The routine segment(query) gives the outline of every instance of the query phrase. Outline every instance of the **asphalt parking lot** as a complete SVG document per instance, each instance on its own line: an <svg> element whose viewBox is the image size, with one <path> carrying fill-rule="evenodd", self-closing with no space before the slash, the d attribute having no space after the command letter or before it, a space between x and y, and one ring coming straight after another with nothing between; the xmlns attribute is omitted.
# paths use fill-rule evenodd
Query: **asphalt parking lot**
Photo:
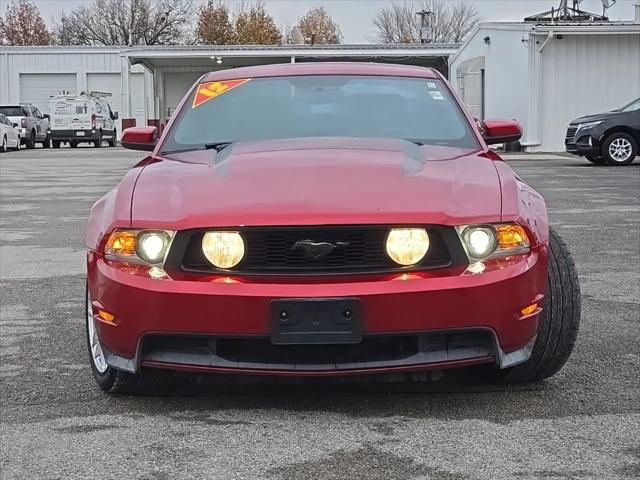
<svg viewBox="0 0 640 480"><path fill-rule="evenodd" d="M87 362L83 320L85 222L91 204L111 188L142 155L119 148L17 151L0 156L0 351L1 479L131 478L150 479L268 479L495 479L499 478L602 479L640 478L640 163L626 168L603 168L565 157L548 160L520 158L508 163L547 198L552 223L564 237L576 260L583 293L582 326L573 356L563 371L542 384L513 387L483 385L467 372L455 372L436 382L391 384L279 383L223 384L197 383L195 378L178 378L170 390L153 397L109 397L97 390Z"/></svg>

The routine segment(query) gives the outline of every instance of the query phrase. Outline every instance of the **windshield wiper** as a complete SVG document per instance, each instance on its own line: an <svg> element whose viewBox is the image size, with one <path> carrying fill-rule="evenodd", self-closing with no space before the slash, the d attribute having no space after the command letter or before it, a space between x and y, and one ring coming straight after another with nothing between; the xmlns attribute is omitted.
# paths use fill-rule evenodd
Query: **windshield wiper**
<svg viewBox="0 0 640 480"><path fill-rule="evenodd" d="M204 148L208 150L213 149L217 151L215 152L220 152L229 146L233 144L233 142L218 142L214 143L208 143L204 145Z"/></svg>

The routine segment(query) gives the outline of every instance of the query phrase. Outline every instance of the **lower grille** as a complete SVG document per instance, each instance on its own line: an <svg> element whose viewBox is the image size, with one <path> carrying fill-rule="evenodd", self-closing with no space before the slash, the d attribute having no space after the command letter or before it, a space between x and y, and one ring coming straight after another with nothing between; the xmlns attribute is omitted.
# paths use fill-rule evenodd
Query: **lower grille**
<svg viewBox="0 0 640 480"><path fill-rule="evenodd" d="M430 239L430 248L424 259L417 265L408 268L399 266L388 257L385 248L386 238L391 226L367 226L259 227L239 229L245 242L245 257L232 271L239 274L313 274L385 272L448 267L461 262L466 258L454 229L450 227L436 226L426 226ZM180 231L174 241L167 265L177 267L183 271L215 273L220 271L210 264L202 252L201 243L206 230ZM308 240L317 243L330 244L329 252L319 258L312 258L301 248L296 248L296 244Z"/></svg>

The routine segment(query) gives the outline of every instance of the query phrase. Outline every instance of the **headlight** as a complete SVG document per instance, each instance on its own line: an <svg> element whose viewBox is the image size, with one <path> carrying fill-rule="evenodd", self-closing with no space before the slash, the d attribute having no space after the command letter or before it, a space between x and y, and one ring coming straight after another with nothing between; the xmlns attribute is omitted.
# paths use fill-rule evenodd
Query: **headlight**
<svg viewBox="0 0 640 480"><path fill-rule="evenodd" d="M429 248L430 243L428 234L426 230L422 228L400 228L391 230L387 238L386 245L386 252L393 261L404 266L414 265L423 259Z"/></svg>
<svg viewBox="0 0 640 480"><path fill-rule="evenodd" d="M165 231L144 231L139 233L137 237L136 250L138 256L147 262L152 264L156 264L164 260L171 240L170 236Z"/></svg>
<svg viewBox="0 0 640 480"><path fill-rule="evenodd" d="M594 121L592 122L588 122L579 124L577 128L577 132L579 130L584 130L592 128L604 122L602 121Z"/></svg>
<svg viewBox="0 0 640 480"><path fill-rule="evenodd" d="M238 232L206 232L202 241L202 250L208 261L218 268L227 269L234 267L243 259L245 252L245 247L244 242L241 236Z"/></svg>
<svg viewBox="0 0 640 480"><path fill-rule="evenodd" d="M108 238L104 253L106 257L113 260L125 261L131 263L140 263L152 265L157 265L163 263L165 259L175 232L162 230L115 230Z"/></svg>
<svg viewBox="0 0 640 480"><path fill-rule="evenodd" d="M515 223L507 224L458 226L456 228L461 239L464 247L470 259L477 260L482 260L494 256L501 256L520 253L525 253L529 251L530 247L529 239L523 227Z"/></svg>

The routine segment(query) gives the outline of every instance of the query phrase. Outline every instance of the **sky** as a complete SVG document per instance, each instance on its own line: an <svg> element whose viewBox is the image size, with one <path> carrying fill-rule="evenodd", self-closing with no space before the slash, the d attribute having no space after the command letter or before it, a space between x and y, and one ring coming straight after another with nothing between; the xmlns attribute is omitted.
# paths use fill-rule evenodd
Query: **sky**
<svg viewBox="0 0 640 480"><path fill-rule="evenodd" d="M324 6L339 24L344 34L344 43L369 43L375 41L375 31L371 21L376 12L385 6L391 4L393 0L265 0L268 9L281 27L294 24L301 15L314 6ZM521 21L525 16L546 11L558 6L561 0L466 0L477 8L482 21ZM86 0L31 0L37 5L46 21L50 24L54 18L59 17L61 11L69 11L81 5L92 3ZM608 15L611 20L631 20L634 15L634 0L617 0L616 4L609 10ZM602 13L602 4L600 0L584 0L579 6L584 10L596 13ZM4 13L10 0L0 0L0 12ZM242 0L226 0L232 6ZM196 5L205 0L193 0ZM419 0L410 2L419 5Z"/></svg>

